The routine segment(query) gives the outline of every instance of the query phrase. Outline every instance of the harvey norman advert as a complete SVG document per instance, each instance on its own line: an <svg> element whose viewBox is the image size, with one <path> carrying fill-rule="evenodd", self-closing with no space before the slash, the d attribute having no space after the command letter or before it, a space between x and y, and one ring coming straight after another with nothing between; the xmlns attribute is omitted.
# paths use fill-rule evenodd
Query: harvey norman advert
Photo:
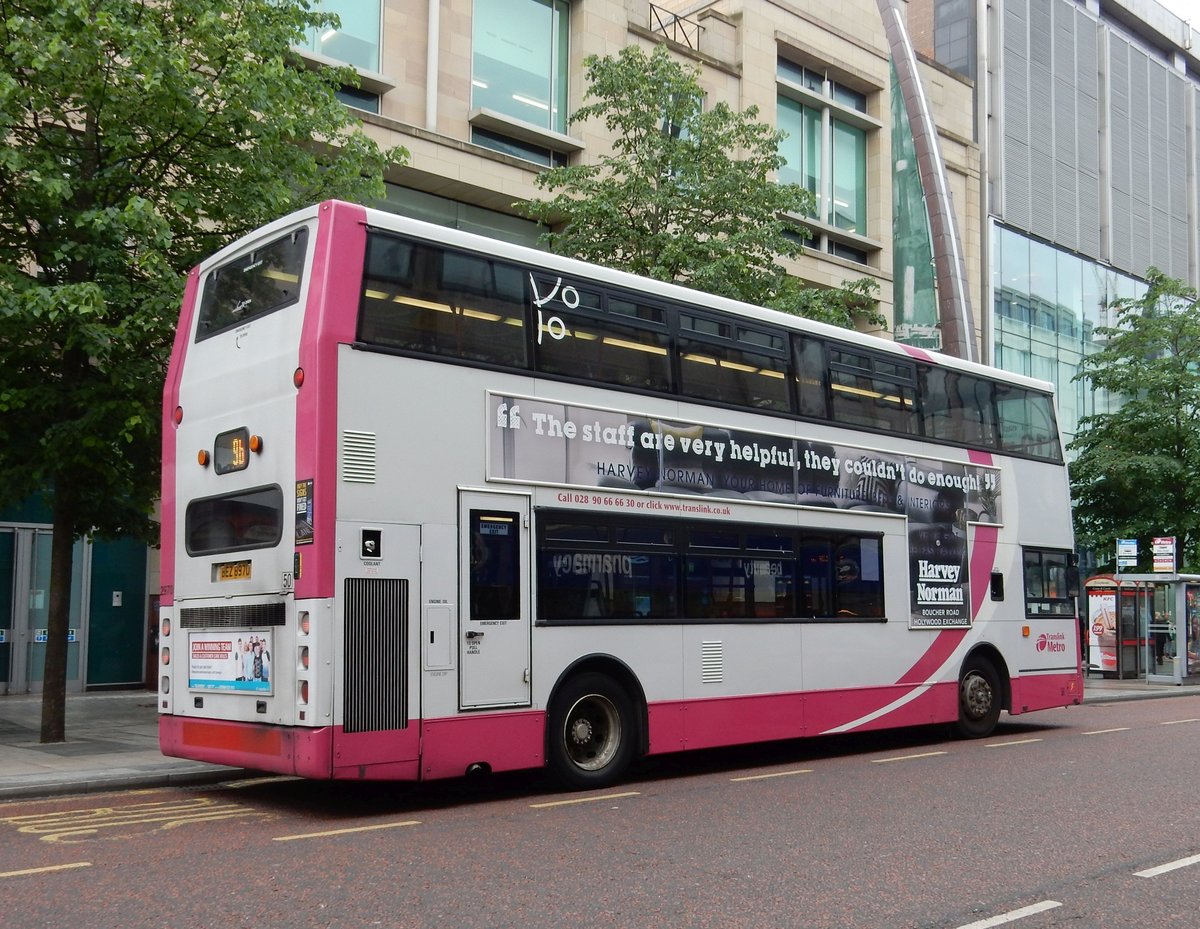
<svg viewBox="0 0 1200 929"><path fill-rule="evenodd" d="M907 517L912 598L910 624L914 629L970 626L967 550L967 524L997 525L1001 522L999 469L992 467L688 422L488 392L488 478L596 489L602 493L571 495L570 503L623 509L632 513L723 515L733 499L895 514ZM697 498L667 505L636 494L640 491Z"/></svg>

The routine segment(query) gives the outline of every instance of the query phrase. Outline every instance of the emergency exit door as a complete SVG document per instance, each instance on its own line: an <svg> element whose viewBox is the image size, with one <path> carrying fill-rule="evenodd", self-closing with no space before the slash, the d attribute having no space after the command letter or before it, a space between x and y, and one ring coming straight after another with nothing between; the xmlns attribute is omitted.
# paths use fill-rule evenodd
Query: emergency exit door
<svg viewBox="0 0 1200 929"><path fill-rule="evenodd" d="M460 499L459 545L460 601L460 707L529 706L531 690L531 639L529 498L510 494L463 493Z"/></svg>

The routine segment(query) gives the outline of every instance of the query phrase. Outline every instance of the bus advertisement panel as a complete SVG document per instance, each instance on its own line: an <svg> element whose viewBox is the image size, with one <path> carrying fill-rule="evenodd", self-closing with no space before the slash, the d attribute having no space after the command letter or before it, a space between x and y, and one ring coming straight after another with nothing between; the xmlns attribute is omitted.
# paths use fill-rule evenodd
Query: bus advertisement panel
<svg viewBox="0 0 1200 929"><path fill-rule="evenodd" d="M796 506L812 506L890 514L907 518L912 599L909 628L950 628L971 626L967 545L968 525L1000 525L1000 471L995 467L681 421L656 419L635 413L553 402L546 399L488 394L488 479L604 490L605 494L563 495L565 502L622 508L627 511L696 512L694 505L665 503L619 492L649 492L719 500L742 499Z"/></svg>

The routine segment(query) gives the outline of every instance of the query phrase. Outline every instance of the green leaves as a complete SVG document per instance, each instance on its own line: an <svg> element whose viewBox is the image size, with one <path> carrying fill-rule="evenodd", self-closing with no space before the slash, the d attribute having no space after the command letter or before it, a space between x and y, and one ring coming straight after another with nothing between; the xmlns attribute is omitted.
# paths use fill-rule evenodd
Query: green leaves
<svg viewBox="0 0 1200 929"><path fill-rule="evenodd" d="M589 86L584 105L571 116L572 125L601 121L612 138L612 150L595 163L548 169L538 176L538 185L552 196L517 207L552 228L543 238L552 250L664 281L672 281L720 295L850 325L864 314L873 322L883 323L874 307L873 292L830 290L803 292L779 261L799 256L804 229L788 225L782 215L811 212L811 195L799 185L774 183L770 177L782 164L778 151L781 134L759 120L755 107L738 113L722 102L706 108L697 70L678 64L661 45L648 54L638 46L627 46L613 57L589 57L585 62Z"/></svg>
<svg viewBox="0 0 1200 929"><path fill-rule="evenodd" d="M1077 455L1070 468L1077 540L1103 554L1111 552L1116 538L1140 538L1147 552L1151 536L1175 535L1184 564L1200 566L1200 309L1194 289L1153 269L1148 272L1148 288L1142 299L1116 301L1117 325L1096 329L1104 347L1084 360L1080 376L1094 389L1108 390L1124 401L1116 412L1084 417L1079 433L1068 447Z"/></svg>
<svg viewBox="0 0 1200 929"><path fill-rule="evenodd" d="M72 487L69 533L143 532L150 538L149 511L157 490L161 388L185 274L200 258L261 223L316 200L337 196L360 201L382 194L382 169L407 153L379 150L333 93L358 79L352 69L307 70L292 59L307 30L327 26L333 19L298 0L0 0L0 124L7 143L0 151L0 411L0 506L49 487Z"/></svg>

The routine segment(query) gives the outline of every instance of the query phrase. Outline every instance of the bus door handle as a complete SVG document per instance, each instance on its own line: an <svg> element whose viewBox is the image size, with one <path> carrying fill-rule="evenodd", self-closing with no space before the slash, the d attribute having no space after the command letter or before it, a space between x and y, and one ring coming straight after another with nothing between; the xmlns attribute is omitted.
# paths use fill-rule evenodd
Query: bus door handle
<svg viewBox="0 0 1200 929"><path fill-rule="evenodd" d="M475 639L482 638L486 633L479 631L471 630L466 632L466 638L470 640Z"/></svg>

